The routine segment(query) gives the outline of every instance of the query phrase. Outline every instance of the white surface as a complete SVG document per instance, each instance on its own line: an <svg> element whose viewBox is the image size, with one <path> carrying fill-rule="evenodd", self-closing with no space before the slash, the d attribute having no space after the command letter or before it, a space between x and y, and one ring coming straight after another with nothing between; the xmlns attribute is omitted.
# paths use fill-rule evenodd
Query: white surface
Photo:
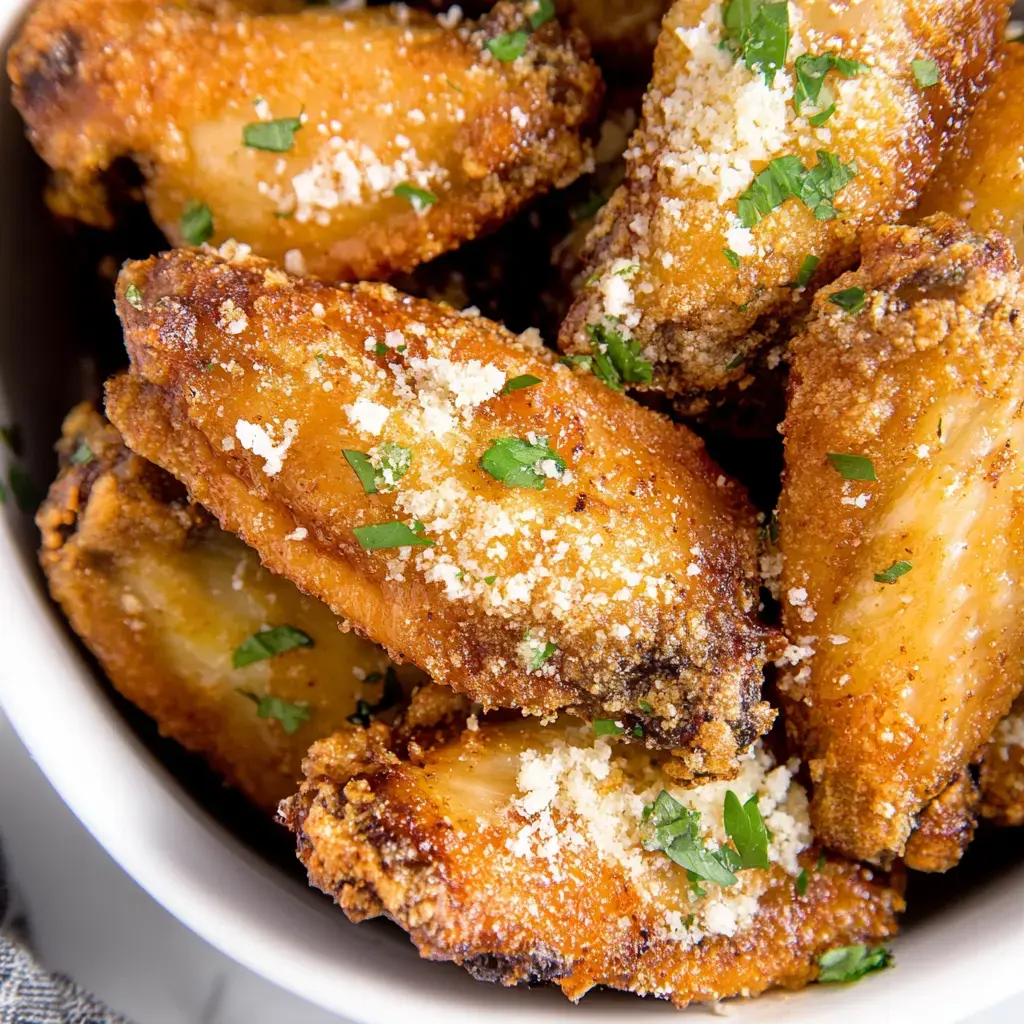
<svg viewBox="0 0 1024 1024"><path fill-rule="evenodd" d="M0 712L0 831L17 887L31 918L36 949L48 967L68 973L139 1024L340 1024L342 1018L314 1006L269 983L224 956L178 922L145 893L111 860L68 810L33 763ZM967 1019L970 1024L1018 1024L1024 1017L1024 995Z"/></svg>

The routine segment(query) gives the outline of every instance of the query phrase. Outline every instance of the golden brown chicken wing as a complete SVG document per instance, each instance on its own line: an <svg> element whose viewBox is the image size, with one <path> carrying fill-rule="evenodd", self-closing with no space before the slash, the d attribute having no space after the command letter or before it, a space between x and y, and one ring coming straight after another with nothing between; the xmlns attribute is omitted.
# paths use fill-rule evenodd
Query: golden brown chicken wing
<svg viewBox="0 0 1024 1024"><path fill-rule="evenodd" d="M40 557L53 595L119 692L156 720L161 732L200 755L256 804L269 812L296 787L302 758L312 741L344 727L361 699L371 706L381 704L387 659L383 652L353 634L340 632L336 618L320 603L299 593L292 583L261 568L257 554L218 527L202 509L188 501L179 482L125 449L116 430L86 404L68 414L60 446L63 467L37 517L44 538Z"/></svg>
<svg viewBox="0 0 1024 1024"><path fill-rule="evenodd" d="M854 262L863 227L889 220L913 205L952 132L970 111L979 83L993 63L1007 7L1001 0L977 0L953 5L943 0L904 0L864 3L803 0L787 5L677 0L664 20L641 122L627 153L627 178L601 214L589 240L590 275L562 327L559 343L568 352L590 352L610 321L634 338L654 364L653 375L634 382L684 394L707 390L743 376L748 355L777 332L776 319L800 307L807 285L827 280Z"/></svg>
<svg viewBox="0 0 1024 1024"><path fill-rule="evenodd" d="M489 321L404 296L388 286L330 287L292 277L229 246L221 255L184 250L125 266L117 296L133 370L108 386L108 413L133 449L168 469L229 529L255 548L270 568L287 576L392 653L484 704L547 714L564 707L585 716L614 719L638 739L682 748L676 770L698 776L729 773L736 754L763 733L774 715L760 699L761 667L777 641L752 615L756 599L754 516L741 490L713 465L696 436L631 401L591 373L560 365L528 335L518 338ZM626 366L634 354L625 346L615 358Z"/></svg>
<svg viewBox="0 0 1024 1024"><path fill-rule="evenodd" d="M942 212L962 218L974 229L980 231L998 230L1012 241L1019 261L1024 258L1024 113L1019 102L1024 85L1024 43L1010 43L1003 50L1001 68L995 73L963 132L946 152L941 163L923 193L917 211L918 218Z"/></svg>
<svg viewBox="0 0 1024 1024"><path fill-rule="evenodd" d="M479 978L509 985L553 981L574 1001L597 984L670 999L676 1004L754 994L771 987L798 988L817 977L816 956L834 947L892 935L902 900L880 875L840 859L818 855L807 821L805 790L791 778L794 765L777 765L761 745L745 758L737 780L677 790L657 757L562 718L558 723L466 721L463 714L429 744L382 725L333 736L314 745L304 766L307 778L298 795L282 804L282 817L297 836L298 853L313 884L332 896L354 922L385 914L406 930L424 958L452 960ZM765 832L759 864L707 881L727 846L750 852L723 810L730 789L742 806L754 798ZM669 860L654 824L686 834ZM702 859L691 882L683 847Z"/></svg>
<svg viewBox="0 0 1024 1024"><path fill-rule="evenodd" d="M1024 390L1024 291L1011 244L995 232L981 237L954 219L939 215L916 227L885 227L866 233L861 267L817 294L811 324L792 343L790 403L784 425L786 470L778 518L784 627L791 641L781 687L791 703L790 720L814 781L812 821L823 842L850 855L884 864L903 853L916 820L933 798L958 779L1020 690L1024 635L1024 491L1022 394Z"/></svg>
<svg viewBox="0 0 1024 1024"><path fill-rule="evenodd" d="M145 195L154 219L174 245L235 237L294 270L328 278L372 277L410 268L502 221L531 197L577 177L588 154L580 130L597 112L602 83L582 36L549 19L535 29L523 10L503 1L477 23L440 22L404 6L347 12L318 7L291 14L234 12L146 0L43 0L33 11L8 58L16 105L27 122L31 141L59 178L54 204L60 212L102 224L110 221L100 177L122 156L135 160L143 172Z"/></svg>
<svg viewBox="0 0 1024 1024"><path fill-rule="evenodd" d="M981 801L980 808L981 815L999 825L1014 826L1024 825L1024 698L1018 698L1010 712L999 724L985 751L980 770Z"/></svg>

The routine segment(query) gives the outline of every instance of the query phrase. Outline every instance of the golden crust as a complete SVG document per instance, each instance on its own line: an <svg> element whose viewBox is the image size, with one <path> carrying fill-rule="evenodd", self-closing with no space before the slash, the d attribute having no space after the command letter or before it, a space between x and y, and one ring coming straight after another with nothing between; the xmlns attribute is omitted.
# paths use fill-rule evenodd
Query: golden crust
<svg viewBox="0 0 1024 1024"><path fill-rule="evenodd" d="M283 14L135 0L44 0L35 7L7 60L15 101L39 155L58 173L55 208L106 225L111 220L96 179L122 156L137 161L145 177L146 198L154 219L174 245L185 242L179 218L189 201L207 203L213 215L213 240L242 239L262 255L329 280L376 277L415 266L499 223L537 194L577 178L590 151L579 132L596 114L603 87L583 36L550 21L531 34L523 58L501 62L486 49L487 40L525 25L522 10L503 1L480 20L450 29L403 5L343 13L319 7ZM297 117L304 109L307 118L287 152L262 151L242 145L243 126L261 119ZM405 181L436 193L438 201L420 214L392 189Z"/></svg>
<svg viewBox="0 0 1024 1024"><path fill-rule="evenodd" d="M98 659L115 688L155 720L161 732L202 756L255 804L269 812L296 787L302 758L312 740L344 727L359 698L376 704L382 688L360 683L351 669L383 673L388 658L361 638L338 631L336 619L322 604L300 594L290 582L261 568L256 554L219 528L201 508L188 501L181 485L160 469L126 450L117 431L86 403L67 416L60 445L62 468L37 516L43 539L40 559L52 592L74 629ZM232 651L267 624L294 626L313 638L316 647L297 649L251 666L233 669ZM257 718L255 705L237 689L310 704L310 720L288 735L277 720ZM93 456L86 461L70 461L84 441Z"/></svg>
<svg viewBox="0 0 1024 1024"><path fill-rule="evenodd" d="M937 215L916 228L886 227L866 233L860 268L817 294L812 322L791 346L790 402L784 426L786 467L779 513L784 628L794 645L781 689L788 698L788 719L815 782L812 821L823 842L852 856L883 863L902 854L919 813L965 769L1007 710L1022 684L1019 667L1024 645L1018 579L1024 568L1024 471L1021 464L1024 430L1020 398L1024 384L1024 291L1011 245L999 235L978 236L954 219ZM877 481L848 480L830 464L827 453L856 454L871 459ZM829 302L831 294L854 286L864 290L867 304L860 314L848 314ZM890 585L872 578L902 559L913 568Z"/></svg>
<svg viewBox="0 0 1024 1024"><path fill-rule="evenodd" d="M766 730L774 715L760 697L761 669L778 636L753 620L757 597L753 513L740 488L720 474L695 436L584 374L576 374L497 325L404 296L384 284L334 288L288 277L261 259L178 251L127 266L119 279L117 303L132 363L131 373L108 384L107 412L133 448L187 483L191 493L278 571L402 659L485 704L545 713L566 707L581 715L619 718L642 726L649 743L681 747L677 769L696 776L730 770L736 754ZM507 486L477 467L495 437L544 437L566 462L563 476L552 463L542 490ZM367 495L342 451L375 452L386 441L412 452L410 468L394 489ZM434 546L365 550L352 532L355 526L419 521ZM507 380L529 373L541 382L527 389L499 394ZM285 539L299 526L309 532L302 544ZM138 289L137 309L123 297L130 285Z"/></svg>
<svg viewBox="0 0 1024 1024"><path fill-rule="evenodd" d="M792 107L792 75L797 46L790 47L788 74L778 76L773 91L753 82L757 76L724 58L717 46L718 28L700 29L702 15L718 8L704 0L677 0L664 21L641 122L628 150L626 180L602 212L588 242L590 276L563 325L558 343L566 351L589 352L586 325L608 315L620 316L655 363L653 387L684 395L713 388L744 375L746 358L776 332L775 320L805 306L805 290L792 288L806 254L821 259L814 280L825 281L855 262L859 233L868 225L888 222L914 204L954 129L969 113L980 83L993 64L1007 9L1002 0L980 0L952 5L945 0L860 3L802 0L792 5L798 37L809 53L835 52L870 65L870 70L844 82L833 71L836 110L826 125L816 129ZM834 199L843 216L819 221L809 206L792 197L737 239L726 234L737 226L738 195L770 159L796 153L808 169L818 164L818 149L857 164L858 174ZM923 90L915 82L910 61L924 55L938 65L940 84ZM735 270L722 254L725 248L737 250L742 260ZM621 275L627 273L631 295L624 298Z"/></svg>
<svg viewBox="0 0 1024 1024"><path fill-rule="evenodd" d="M1024 260L1024 113L1019 102L1024 85L1024 43L1011 43L1004 47L1000 68L993 76L965 129L948 149L922 196L915 215L919 218L942 212L961 217L974 229L983 232L996 230L1007 236L1014 245L1018 260Z"/></svg>
<svg viewBox="0 0 1024 1024"><path fill-rule="evenodd" d="M1008 716L1000 722L991 741L986 747L980 769L981 804L979 809L982 817L1002 826L1024 826L1024 699L1018 698Z"/></svg>
<svg viewBox="0 0 1024 1024"><path fill-rule="evenodd" d="M755 913L733 933L671 938L666 931L666 912L674 907L700 915L700 899L691 904L684 872L659 854L643 854L638 874L594 843L584 821L555 814L544 854L529 856L522 847L527 811L515 809L516 773L522 752L560 735L583 752L587 748L570 727L484 721L474 731L453 729L446 741L406 759L402 739L382 726L371 731L331 737L314 745L304 766L307 778L298 795L282 804L283 821L296 833L299 856L315 886L332 896L354 922L385 914L405 929L424 958L455 961L477 978L506 984L554 982L574 1001L598 984L669 999L676 1004L756 994L773 987L799 988L816 978L815 957L829 948L858 941L875 942L893 933L902 901L881 875L834 857L820 866L816 848L804 850L799 862L806 871L806 893L797 895L795 879L781 866L740 873L759 900ZM629 789L642 775L643 768L613 756L605 790ZM660 877L666 885L651 899L644 887ZM572 833L585 836L583 844L559 845Z"/></svg>
<svg viewBox="0 0 1024 1024"><path fill-rule="evenodd" d="M943 872L957 865L973 838L977 822L975 816L979 801L979 791L969 772L965 771L930 802L918 818L916 826L907 841L903 859L907 868L927 872Z"/></svg>

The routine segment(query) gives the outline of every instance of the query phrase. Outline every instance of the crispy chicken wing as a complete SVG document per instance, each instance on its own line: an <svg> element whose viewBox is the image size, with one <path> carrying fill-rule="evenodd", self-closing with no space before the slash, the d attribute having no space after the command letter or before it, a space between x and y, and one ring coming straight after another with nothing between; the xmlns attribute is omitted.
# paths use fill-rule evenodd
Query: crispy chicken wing
<svg viewBox="0 0 1024 1024"><path fill-rule="evenodd" d="M1024 114L1019 99L1024 89L1024 44L1012 43L1005 46L1001 67L995 74L972 115L965 130L948 150L922 196L917 211L919 217L943 212L963 218L974 229L980 231L999 230L1012 241L1019 261L1024 258Z"/></svg>
<svg viewBox="0 0 1024 1024"><path fill-rule="evenodd" d="M388 660L381 650L352 634L339 631L336 618L322 604L299 593L292 583L260 567L258 557L187 499L181 485L163 471L125 449L116 430L86 404L68 414L61 443L62 470L37 516L43 538L41 561L54 596L117 690L155 719L162 732L203 757L256 804L268 811L295 788L304 754L313 740L344 727L359 698L372 705L382 702L381 684L360 681L372 673L384 674ZM314 646L299 646L278 656L234 669L232 653L267 626L291 626L312 639Z"/></svg>
<svg viewBox="0 0 1024 1024"><path fill-rule="evenodd" d="M792 343L790 401L784 427L786 469L777 525L784 559L781 582L789 670L780 685L791 704L790 723L808 762L814 786L812 820L823 842L850 855L884 864L902 854L918 817L934 797L955 781L1007 711L1022 684L1024 573L1024 418L1020 399L1024 391L1024 291L1011 244L1000 235L979 236L954 219L939 215L916 227L882 227L866 234L861 267L817 294L812 322Z"/></svg>
<svg viewBox="0 0 1024 1024"><path fill-rule="evenodd" d="M641 122L628 150L626 180L603 211L589 239L590 276L563 325L559 342L565 351L590 352L594 327L612 319L630 331L654 363L653 386L684 395L710 389L743 376L747 355L778 333L777 319L800 307L807 282L827 280L854 262L861 229L888 220L913 205L953 130L969 113L979 84L992 64L1007 10L1002 0L976 0L951 5L945 0L801 0L789 4L791 37L784 66L773 75L764 71L754 42L734 58L741 38L767 39L769 22L744 26L743 16L761 5L677 0L663 24Z"/></svg>
<svg viewBox="0 0 1024 1024"><path fill-rule="evenodd" d="M354 922L384 914L405 928L423 957L455 961L480 979L510 984L553 981L574 1001L597 984L670 999L676 1004L754 994L775 986L799 988L816 977L815 957L833 947L892 935L902 901L882 876L840 859L819 857L807 823L805 790L760 745L745 758L738 779L677 791L656 756L562 719L557 723L469 721L465 731L458 719L431 746L381 725L317 742L304 766L307 778L298 795L282 804L282 817L297 836L298 853L314 885L331 895ZM689 883L686 869L641 846L645 808L666 789L683 807L700 812L698 844L710 849L726 842L722 806L730 788L743 803L754 795L770 835L767 867L736 871L735 884Z"/></svg>
<svg viewBox="0 0 1024 1024"><path fill-rule="evenodd" d="M174 245L235 237L292 269L331 279L381 276L426 261L507 217L529 198L577 177L588 154L580 130L597 112L602 84L583 37L549 20L531 33L523 10L503 1L478 22L449 27L404 6L345 12L318 7L291 14L228 12L148 0L45 0L36 6L8 58L15 103L27 122L31 141L57 175L56 210L104 225L110 220L100 176L121 156L135 159L145 176L145 194L154 219Z"/></svg>
<svg viewBox="0 0 1024 1024"><path fill-rule="evenodd" d="M1018 698L1009 715L1000 722L985 751L980 770L981 801L980 812L982 816L1000 825L1015 826L1024 825L1024 698Z"/></svg>
<svg viewBox="0 0 1024 1024"><path fill-rule="evenodd" d="M635 403L586 372L560 365L528 335L518 338L489 321L410 298L385 285L331 287L289 277L268 263L227 248L220 254L179 251L126 266L118 283L118 303L133 369L108 385L108 413L131 447L183 480L197 500L258 551L266 564L324 602L369 637L485 706L517 707L541 715L566 707L585 717L615 718L651 744L682 748L675 770L700 777L734 771L736 754L763 733L774 715L760 699L761 668L777 637L752 618L757 598L753 514L740 488L720 473L694 435Z"/></svg>

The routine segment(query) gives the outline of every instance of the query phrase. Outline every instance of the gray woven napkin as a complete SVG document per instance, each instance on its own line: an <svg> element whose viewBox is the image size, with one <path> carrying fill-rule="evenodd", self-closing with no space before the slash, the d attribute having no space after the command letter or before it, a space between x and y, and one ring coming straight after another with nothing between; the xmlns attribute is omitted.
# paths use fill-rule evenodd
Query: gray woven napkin
<svg viewBox="0 0 1024 1024"><path fill-rule="evenodd" d="M123 1017L111 1011L65 976L50 973L41 967L29 950L27 929L24 919L18 913L12 890L6 876L3 854L0 849L0 1024L130 1024Z"/></svg>

